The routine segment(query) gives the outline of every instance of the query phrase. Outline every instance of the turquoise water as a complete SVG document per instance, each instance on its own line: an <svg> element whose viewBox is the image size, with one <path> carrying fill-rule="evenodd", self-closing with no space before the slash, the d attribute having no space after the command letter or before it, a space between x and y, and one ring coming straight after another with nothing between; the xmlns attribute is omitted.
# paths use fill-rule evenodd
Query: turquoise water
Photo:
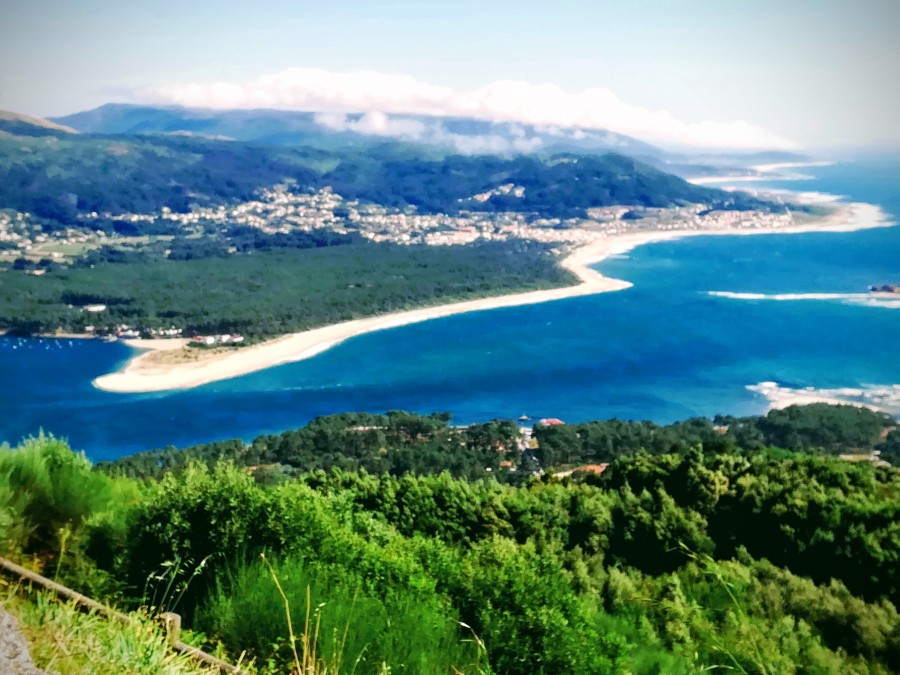
<svg viewBox="0 0 900 675"><path fill-rule="evenodd" d="M622 292L456 316L357 337L313 359L186 391L135 395L112 394L94 389L90 380L121 365L132 354L126 346L92 341L0 339L0 438L13 442L41 428L66 437L94 459L112 458L147 448L257 435L299 426L315 416L348 410L449 410L460 423L500 417L551 416L574 421L615 417L670 421L694 415L749 414L765 411L768 401L746 386L768 381L790 389L878 387L900 383L900 310L857 303L853 298L793 301L710 296L710 291L763 294L859 294L869 283L900 282L900 226L852 233L695 238L649 245L597 266L605 274L632 281L635 286ZM835 193L878 204L900 216L900 158L876 159L805 170L816 178L779 187Z"/></svg>

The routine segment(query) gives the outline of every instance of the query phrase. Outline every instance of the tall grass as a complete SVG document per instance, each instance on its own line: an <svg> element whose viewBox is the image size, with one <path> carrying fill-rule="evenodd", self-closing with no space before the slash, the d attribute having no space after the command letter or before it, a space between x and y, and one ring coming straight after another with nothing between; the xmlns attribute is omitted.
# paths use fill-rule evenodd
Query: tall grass
<svg viewBox="0 0 900 675"><path fill-rule="evenodd" d="M380 597L360 591L358 586L339 577L335 570L318 571L307 568L302 562L288 558L278 562L258 561L237 567L220 582L198 614L196 624L198 628L217 636L233 654L248 649L261 662L270 659L272 664L295 668L305 675L328 675L342 673L485 673L487 668L483 645L470 635L461 634L458 624L441 605L438 597L403 589L389 590Z"/></svg>
<svg viewBox="0 0 900 675"><path fill-rule="evenodd" d="M73 604L59 601L54 595L41 592L27 600L8 591L1 604L19 619L20 626L29 643L30 652L36 665L48 672L72 674L110 675L124 673L135 675L151 675L212 674L220 671L205 667L189 657L171 651L161 624L140 613L131 615L129 622L113 621L94 613L85 613Z"/></svg>
<svg viewBox="0 0 900 675"><path fill-rule="evenodd" d="M202 560L195 566L191 560L176 560L163 562L160 568L147 577L142 596L142 606L153 615L160 615L167 612L177 612L180 605L192 582L205 571L210 556Z"/></svg>

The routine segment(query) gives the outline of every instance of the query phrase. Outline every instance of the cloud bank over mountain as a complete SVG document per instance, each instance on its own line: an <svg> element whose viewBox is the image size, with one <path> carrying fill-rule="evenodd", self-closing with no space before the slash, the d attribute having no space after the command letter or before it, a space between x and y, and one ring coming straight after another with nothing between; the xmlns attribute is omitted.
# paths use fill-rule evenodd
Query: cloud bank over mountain
<svg viewBox="0 0 900 675"><path fill-rule="evenodd" d="M531 124L548 129L605 129L666 147L753 149L795 149L796 144L746 121L717 121L685 122L662 110L652 110L623 101L610 90L596 87L570 93L551 83L537 84L521 81L499 80L473 91L459 91L450 87L430 84L406 75L381 73L375 71L337 72L314 68L297 67L262 76L249 82L218 82L176 83L143 88L135 92L135 98L142 102L165 103L197 108L234 109L263 108L320 112L324 126L365 125L365 133L408 138L424 133L424 128L411 121L391 118L389 114L412 114L474 118L487 121ZM360 120L350 121L342 113L368 112Z"/></svg>
<svg viewBox="0 0 900 675"><path fill-rule="evenodd" d="M514 134L510 137L498 134L459 134L449 131L440 121L428 122L421 118L393 117L381 111L370 111L357 118L342 112L321 112L315 115L315 120L320 126L336 131L349 131L365 135L390 137L419 142L423 141L451 146L463 154L501 154L534 152L542 147L543 141L538 137L526 137L523 129L519 135Z"/></svg>

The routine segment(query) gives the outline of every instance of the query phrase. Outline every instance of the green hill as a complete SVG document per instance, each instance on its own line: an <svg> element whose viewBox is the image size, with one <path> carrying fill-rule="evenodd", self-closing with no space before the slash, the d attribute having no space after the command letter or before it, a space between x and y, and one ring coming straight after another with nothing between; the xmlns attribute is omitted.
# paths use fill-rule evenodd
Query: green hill
<svg viewBox="0 0 900 675"><path fill-rule="evenodd" d="M207 206L250 199L260 189L290 178L300 189L330 187L343 196L393 207L413 206L425 213L455 213L461 209L521 211L548 217L583 215L586 208L619 204L650 206L696 203L742 208L765 208L771 205L749 197L692 185L679 178L622 155L534 157L450 156L435 158L403 144L389 143L369 147L330 151L307 148L284 148L187 136L158 135L136 136L72 135L47 127L47 135L11 135L0 137L0 207L24 211L65 224L79 225L79 213L156 213L165 206L179 213L195 205ZM497 195L481 203L470 199L509 182L526 188L523 198ZM32 124L27 129L46 129Z"/></svg>
<svg viewBox="0 0 900 675"><path fill-rule="evenodd" d="M57 136L61 134L73 134L78 133L75 129L52 122L47 120L13 112L0 110L0 131L19 136Z"/></svg>
<svg viewBox="0 0 900 675"><path fill-rule="evenodd" d="M320 419L295 433L263 437L248 448L240 442L215 444L183 461L174 451L99 470L65 444L46 435L0 450L0 555L29 561L66 585L124 609L143 607L152 615L176 610L204 649L223 649L229 661L254 659L262 672L551 674L640 673L684 674L726 669L751 674L838 673L886 675L900 670L900 564L900 469L824 456L819 449L796 451L765 446L770 439L828 445L829 453L876 442L892 419L849 407L813 406L755 418L686 421L665 427L608 421L555 429L556 438L538 433L538 447L519 451L516 424L499 422L454 429L445 415L343 415ZM550 443L562 457L604 452L609 465L560 479L549 469L537 477L527 465L529 452L549 457ZM273 456L305 467L294 472L271 462ZM121 475L126 466L142 479ZM826 422L825 435L812 426ZM512 480L495 480L504 470Z"/></svg>

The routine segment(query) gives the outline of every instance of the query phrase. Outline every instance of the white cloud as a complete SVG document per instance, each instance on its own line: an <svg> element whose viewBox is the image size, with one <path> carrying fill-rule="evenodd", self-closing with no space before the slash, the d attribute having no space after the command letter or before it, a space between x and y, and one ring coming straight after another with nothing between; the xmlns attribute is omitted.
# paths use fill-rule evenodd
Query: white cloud
<svg viewBox="0 0 900 675"><path fill-rule="evenodd" d="M328 114L319 118L344 128L370 134L416 138L427 131L414 120L390 118L388 114L411 114L470 117L489 121L517 123L565 129L605 129L661 145L743 149L792 148L796 145L762 128L743 121L719 121L685 122L662 110L652 110L622 101L610 90L596 87L570 94L554 84L537 84L520 81L498 81L468 92L426 83L405 75L381 73L369 70L347 73L311 68L293 68L242 83L200 83L172 84L146 88L136 93L140 100L172 103L185 106L225 109L242 108L266 108L315 111ZM337 113L368 113L357 119L342 118Z"/></svg>
<svg viewBox="0 0 900 675"><path fill-rule="evenodd" d="M392 117L380 111L372 111L359 116L352 116L342 112L321 112L316 114L314 118L319 125L337 131L349 131L361 134L399 138L412 141L426 140L432 143L453 146L459 153L470 154L495 154L526 153L536 151L542 144L542 139L535 137L527 138L524 129L517 127L509 128L511 138L495 134L477 135L467 135L451 133L438 119L430 122L400 117Z"/></svg>
<svg viewBox="0 0 900 675"><path fill-rule="evenodd" d="M426 133L427 129L424 123L417 120L391 117L380 111L369 111L357 119L351 119L346 113L338 112L320 112L315 117L315 121L321 126L338 131L350 131L362 134L380 136L399 137L411 140L421 140Z"/></svg>

